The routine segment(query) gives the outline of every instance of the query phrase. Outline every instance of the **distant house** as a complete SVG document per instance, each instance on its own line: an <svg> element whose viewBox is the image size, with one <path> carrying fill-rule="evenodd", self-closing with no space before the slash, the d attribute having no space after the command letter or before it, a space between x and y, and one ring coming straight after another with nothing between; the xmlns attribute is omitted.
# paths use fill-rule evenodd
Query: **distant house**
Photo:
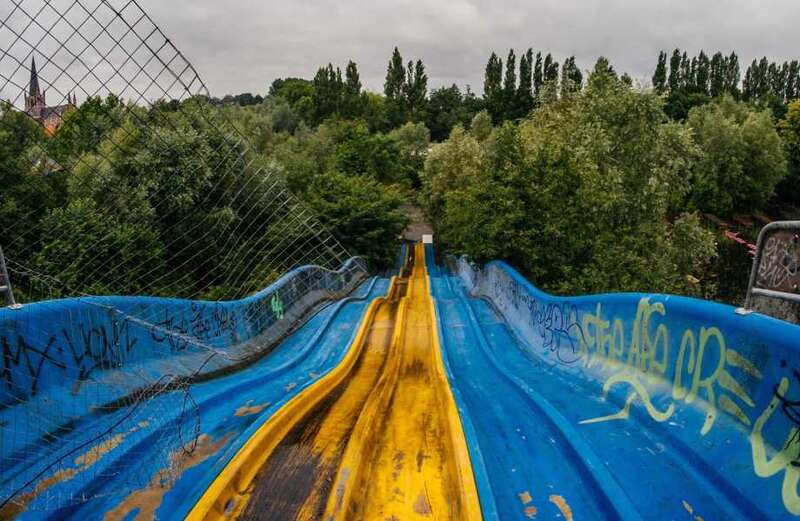
<svg viewBox="0 0 800 521"><path fill-rule="evenodd" d="M76 106L76 100L74 95L67 95L67 104L49 107L46 105L46 93L40 89L38 75L34 58L32 58L30 83L28 91L25 97L25 109L27 114L40 123L48 134L53 135L63 123L63 118L68 111Z"/></svg>

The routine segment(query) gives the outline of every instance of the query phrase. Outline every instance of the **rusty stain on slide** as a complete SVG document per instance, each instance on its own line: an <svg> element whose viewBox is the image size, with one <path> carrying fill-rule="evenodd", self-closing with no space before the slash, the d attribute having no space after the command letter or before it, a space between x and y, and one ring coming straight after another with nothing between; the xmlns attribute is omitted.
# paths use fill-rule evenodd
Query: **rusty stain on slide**
<svg viewBox="0 0 800 521"><path fill-rule="evenodd" d="M481 512L465 439L441 360L422 246L417 245L405 268L393 281L388 296L372 305L346 358L336 369L292 400L259 429L212 485L190 514L190 519L397 519L481 519Z"/></svg>

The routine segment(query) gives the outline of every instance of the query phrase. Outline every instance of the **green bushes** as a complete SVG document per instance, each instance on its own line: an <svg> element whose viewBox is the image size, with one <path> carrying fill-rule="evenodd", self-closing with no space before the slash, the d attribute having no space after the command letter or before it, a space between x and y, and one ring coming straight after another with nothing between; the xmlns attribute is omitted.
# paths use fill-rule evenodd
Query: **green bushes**
<svg viewBox="0 0 800 521"><path fill-rule="evenodd" d="M785 118L778 123L778 130L783 140L788 164L788 174L776 189L776 195L779 203L791 207L794 219L800 217L800 100L796 100L789 104Z"/></svg>
<svg viewBox="0 0 800 521"><path fill-rule="evenodd" d="M396 187L383 185L374 178L367 175L347 175L334 171L330 171L315 177L306 193L306 199L321 221L334 235L337 239L347 245L352 252L365 256L375 268L388 268L396 256L398 238L408 223L407 217L400 209L405 199Z"/></svg>
<svg viewBox="0 0 800 521"><path fill-rule="evenodd" d="M769 111L758 111L729 97L723 97L711 103L692 109L686 122L703 154L692 167L690 200L695 208L727 218L735 213L762 210L773 195L777 185L788 173L781 139L776 130Z"/></svg>
<svg viewBox="0 0 800 521"><path fill-rule="evenodd" d="M423 199L445 245L457 253L465 253L479 261L504 257L544 288L561 294L606 291L661 291L702 295L714 288L704 278L715 249L713 235L703 229L696 215L680 211L679 203L689 189L687 181L691 167L700 153L688 129L668 121L662 109L662 100L654 94L636 92L609 74L594 74L583 92L541 107L520 124L504 123L483 143L462 130L455 130L448 141L434 148L425 166Z"/></svg>

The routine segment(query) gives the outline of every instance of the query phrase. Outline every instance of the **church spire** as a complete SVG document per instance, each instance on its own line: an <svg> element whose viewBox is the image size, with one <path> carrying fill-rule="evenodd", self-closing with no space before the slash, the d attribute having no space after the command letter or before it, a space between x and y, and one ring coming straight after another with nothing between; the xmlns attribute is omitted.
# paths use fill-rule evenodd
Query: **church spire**
<svg viewBox="0 0 800 521"><path fill-rule="evenodd" d="M40 88L39 84L38 75L35 62L35 57L32 57L31 70L31 75L29 91L29 96L32 98L37 98L41 96Z"/></svg>

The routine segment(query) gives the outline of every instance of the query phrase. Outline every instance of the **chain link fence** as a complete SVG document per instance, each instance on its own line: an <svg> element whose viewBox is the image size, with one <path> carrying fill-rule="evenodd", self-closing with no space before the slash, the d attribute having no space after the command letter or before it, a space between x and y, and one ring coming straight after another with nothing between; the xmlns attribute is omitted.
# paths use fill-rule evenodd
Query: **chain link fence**
<svg viewBox="0 0 800 521"><path fill-rule="evenodd" d="M253 153L224 110L214 104L196 69L134 0L10 0L0 6L0 239L20 309L0 309L0 519L26 511L59 509L106 495L172 480L206 441L199 429L202 410L192 393L194 384L251 364L265 355L321 304L351 292L367 275L364 262L351 256L287 187L279 166ZM135 469L161 467L155 478Z"/></svg>

